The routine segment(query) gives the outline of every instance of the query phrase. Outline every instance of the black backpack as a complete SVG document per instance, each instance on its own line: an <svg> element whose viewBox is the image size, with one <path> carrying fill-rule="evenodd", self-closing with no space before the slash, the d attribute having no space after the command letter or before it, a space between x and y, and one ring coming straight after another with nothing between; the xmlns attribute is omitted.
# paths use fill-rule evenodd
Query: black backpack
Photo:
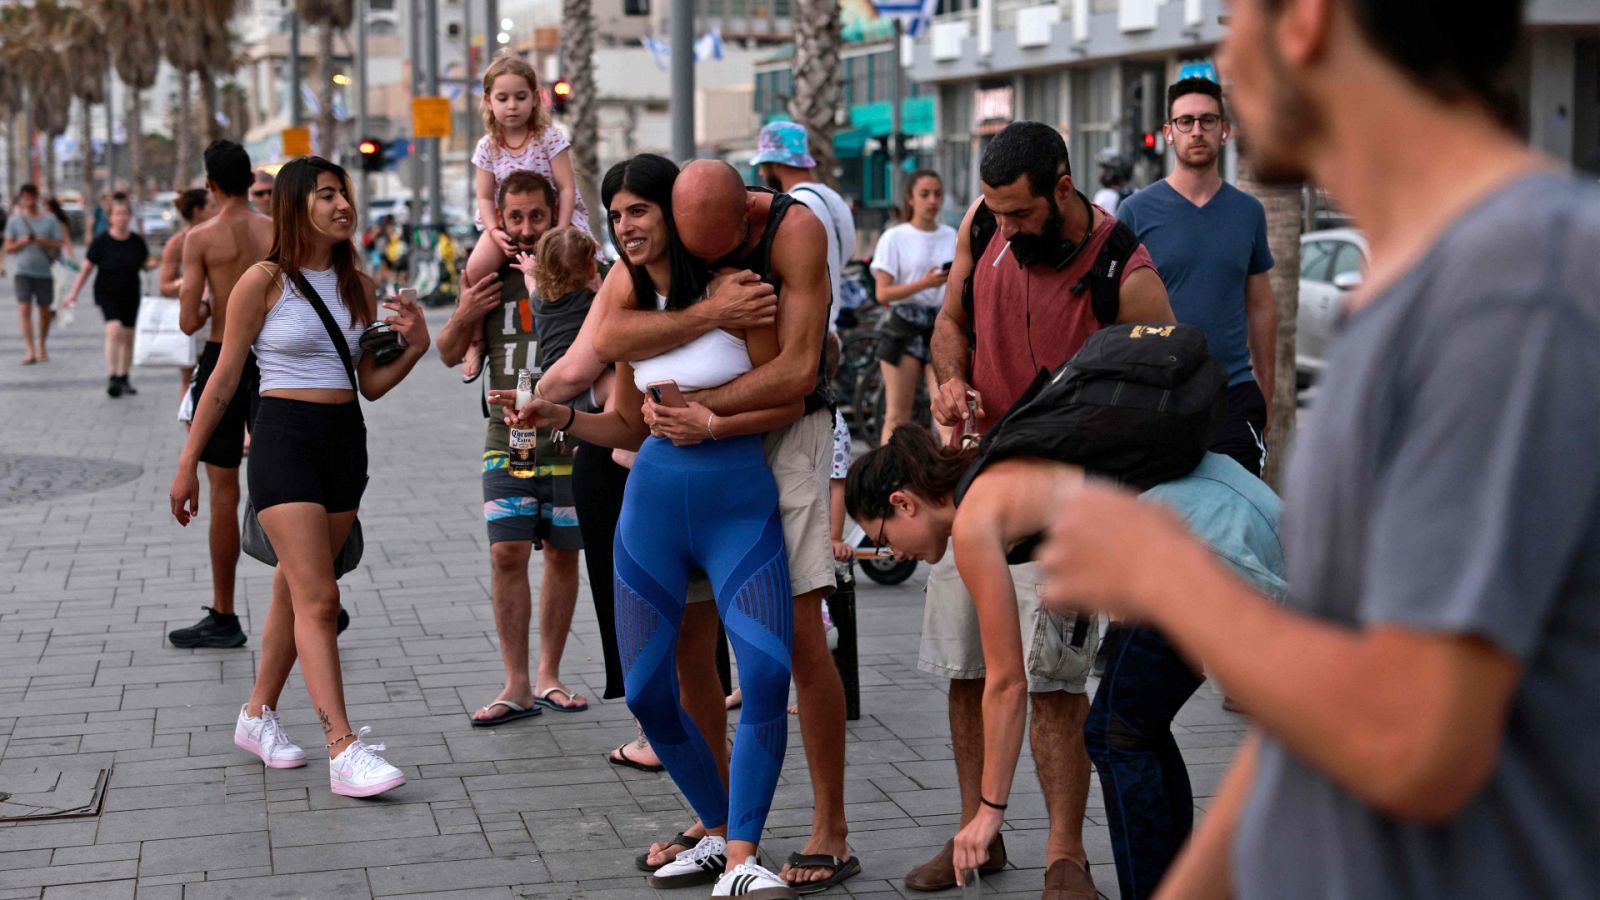
<svg viewBox="0 0 1600 900"><path fill-rule="evenodd" d="M956 486L958 504L982 469L1008 457L1034 457L1080 465L1093 475L1112 478L1140 491L1188 474L1200 463L1226 413L1227 372L1209 353L1204 331L1189 325L1124 324L1102 328L1088 338L1079 352L1053 373L1042 370L1021 398L1000 418L981 441L977 457Z"/></svg>
<svg viewBox="0 0 1600 900"><path fill-rule="evenodd" d="M1090 291L1091 307L1096 320L1103 326L1116 323L1120 310L1120 281L1127 262L1141 244L1137 236L1125 223L1114 221L1112 232L1104 243L1088 273L1072 289L1072 296L1078 296L1086 288ZM999 226L986 203L980 203L970 226L969 242L973 271L968 273L962 288L962 304L968 325L969 343L975 347L974 288L976 269Z"/></svg>

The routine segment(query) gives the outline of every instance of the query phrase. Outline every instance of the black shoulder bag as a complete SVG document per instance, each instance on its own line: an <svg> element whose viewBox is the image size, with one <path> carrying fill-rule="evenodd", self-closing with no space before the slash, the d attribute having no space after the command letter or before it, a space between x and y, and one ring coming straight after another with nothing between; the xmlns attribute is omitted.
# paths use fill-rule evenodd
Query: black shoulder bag
<svg viewBox="0 0 1600 900"><path fill-rule="evenodd" d="M331 313L317 292L298 272L292 277L299 293L318 313L343 363L352 388L356 391L359 403L359 388L348 346ZM253 503L247 499L241 531L241 549L248 555L270 566L277 566L278 558L259 522ZM360 521L357 517L342 548L334 560L335 579L341 577L358 567L364 551L364 538Z"/></svg>

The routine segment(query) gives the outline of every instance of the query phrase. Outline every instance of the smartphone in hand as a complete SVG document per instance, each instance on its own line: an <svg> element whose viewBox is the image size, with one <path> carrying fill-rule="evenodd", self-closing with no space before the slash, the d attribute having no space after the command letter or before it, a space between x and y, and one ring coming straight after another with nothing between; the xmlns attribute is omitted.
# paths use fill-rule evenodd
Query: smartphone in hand
<svg viewBox="0 0 1600 900"><path fill-rule="evenodd" d="M663 380L647 384L646 388L652 400L658 405L669 407L682 408L688 406L676 382L672 380Z"/></svg>

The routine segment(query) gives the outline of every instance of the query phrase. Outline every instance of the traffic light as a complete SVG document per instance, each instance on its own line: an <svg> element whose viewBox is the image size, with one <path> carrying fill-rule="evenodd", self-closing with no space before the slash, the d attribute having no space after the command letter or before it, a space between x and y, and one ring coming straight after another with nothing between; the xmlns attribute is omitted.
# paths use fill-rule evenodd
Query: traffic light
<svg viewBox="0 0 1600 900"><path fill-rule="evenodd" d="M573 90L571 83L565 79L559 79L551 86L551 100L552 110L558 114L564 114Z"/></svg>
<svg viewBox="0 0 1600 900"><path fill-rule="evenodd" d="M361 158L361 167L363 172L378 172L384 168L384 143L380 140L373 138L362 139L358 145L358 152Z"/></svg>
<svg viewBox="0 0 1600 900"><path fill-rule="evenodd" d="M1155 131L1145 131L1140 137L1140 148L1146 156L1155 159L1162 158L1164 151L1160 133Z"/></svg>

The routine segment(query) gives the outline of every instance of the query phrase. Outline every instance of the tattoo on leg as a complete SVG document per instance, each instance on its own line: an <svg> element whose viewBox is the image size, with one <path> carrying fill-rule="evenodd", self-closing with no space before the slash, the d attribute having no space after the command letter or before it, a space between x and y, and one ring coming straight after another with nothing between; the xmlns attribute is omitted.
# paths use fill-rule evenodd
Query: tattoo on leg
<svg viewBox="0 0 1600 900"><path fill-rule="evenodd" d="M323 731L327 734L331 734L333 730L330 718L326 712L318 707L317 712Z"/></svg>

